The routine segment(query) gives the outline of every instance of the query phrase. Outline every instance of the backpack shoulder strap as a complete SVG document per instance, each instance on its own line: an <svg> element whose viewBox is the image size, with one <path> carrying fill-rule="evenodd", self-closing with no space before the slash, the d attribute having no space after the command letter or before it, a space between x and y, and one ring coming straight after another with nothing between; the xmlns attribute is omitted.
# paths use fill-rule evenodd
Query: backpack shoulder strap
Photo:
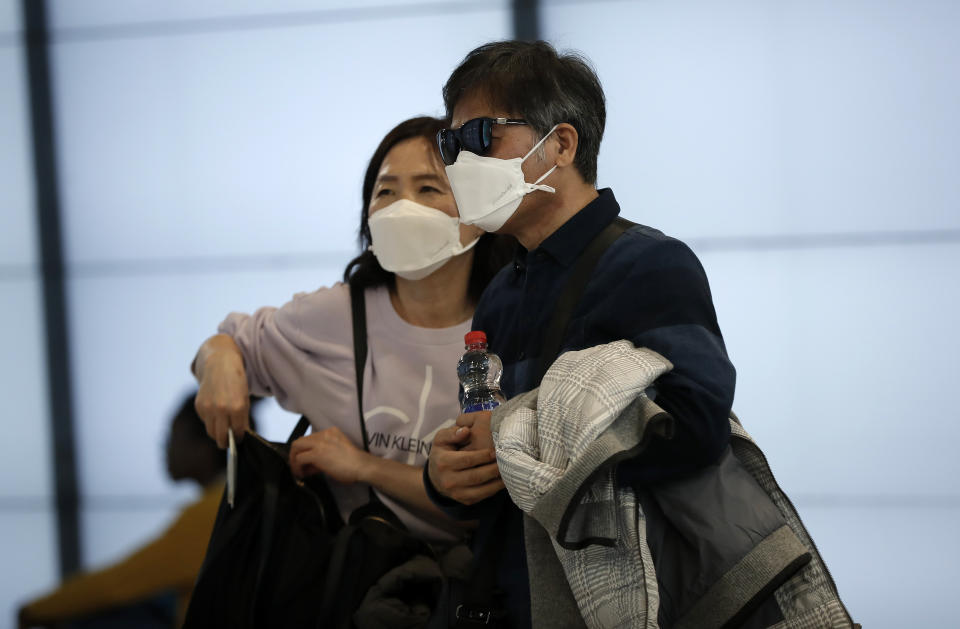
<svg viewBox="0 0 960 629"><path fill-rule="evenodd" d="M363 412L363 388L364 372L368 349L367 342L365 300L365 288L351 281L350 288L354 355L355 361L356 387L358 403L358 414L363 442L364 450L369 452L369 439L365 424Z"/></svg>
<svg viewBox="0 0 960 629"><path fill-rule="evenodd" d="M365 423L363 408L363 383L365 366L368 352L365 302L365 288L357 283L351 281L350 286L353 340L355 365L356 388L358 404L358 417L363 443L364 450L369 453L369 438ZM368 486L368 491L370 503L378 503L379 500L372 486Z"/></svg>
<svg viewBox="0 0 960 629"><path fill-rule="evenodd" d="M356 378L356 387L358 403L358 418L360 426L364 450L369 452L369 439L365 424L363 413L363 376L368 350L366 328L365 295L363 287L351 282L349 286L350 290L352 327ZM311 423L306 416L302 416L287 441L288 446L295 440L305 434ZM378 500L371 486L369 492L371 501Z"/></svg>
<svg viewBox="0 0 960 629"><path fill-rule="evenodd" d="M309 420L305 415L301 415L300 419L286 441L287 449L297 439L305 435L307 430L310 426Z"/></svg>
<svg viewBox="0 0 960 629"><path fill-rule="evenodd" d="M350 288L353 341L354 350L359 419L363 441L364 450L369 452L369 440L363 416L362 404L363 396L363 376L367 353L367 344L364 288L351 283ZM286 442L288 446L295 440L305 435L310 423L306 416L301 416L297 424Z"/></svg>
<svg viewBox="0 0 960 629"><path fill-rule="evenodd" d="M626 219L617 217L593 239L577 259L574 267L555 306L555 313L544 333L536 378L535 382L539 384L546 372L559 355L570 319L601 256L614 242L634 224Z"/></svg>

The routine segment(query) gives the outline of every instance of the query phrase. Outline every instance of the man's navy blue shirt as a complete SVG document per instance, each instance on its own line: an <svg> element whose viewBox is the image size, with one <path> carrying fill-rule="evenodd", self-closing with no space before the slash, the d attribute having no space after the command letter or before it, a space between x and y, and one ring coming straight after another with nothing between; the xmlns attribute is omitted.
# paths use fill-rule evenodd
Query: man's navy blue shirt
<svg viewBox="0 0 960 629"><path fill-rule="evenodd" d="M651 228L637 224L615 241L600 258L567 327L561 351L576 350L624 339L662 354L674 367L655 383L657 403L673 417L673 437L655 441L634 459L618 464L618 481L625 484L649 483L674 477L716 461L729 443L728 415L734 398L735 369L727 357L705 272L695 255L686 245ZM500 355L504 366L501 388L508 398L535 388L543 333L553 317L555 305L579 255L599 233L619 215L619 208L611 189L606 189L532 251L520 250L513 264L502 269L483 293L473 318L473 329L486 332L490 351ZM439 496L424 473L428 495L449 514L459 519L480 519L474 548L483 547L492 533L506 536L499 559L498 582L505 592L512 626L530 627L530 605L521 511L510 502L505 491L480 503L468 507Z"/></svg>

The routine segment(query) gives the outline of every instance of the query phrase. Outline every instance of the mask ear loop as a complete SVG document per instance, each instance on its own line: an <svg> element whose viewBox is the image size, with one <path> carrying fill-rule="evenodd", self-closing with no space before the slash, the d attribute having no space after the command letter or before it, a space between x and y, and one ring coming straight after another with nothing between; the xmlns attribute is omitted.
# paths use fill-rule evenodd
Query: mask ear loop
<svg viewBox="0 0 960 629"><path fill-rule="evenodd" d="M540 185L540 183L550 175L557 167L556 164L534 182L531 184L527 184L530 190L539 190L554 193L556 192L555 188L548 185ZM551 128L531 149L521 160L521 163L536 151L555 130L559 126L559 122Z"/></svg>
<svg viewBox="0 0 960 629"><path fill-rule="evenodd" d="M456 256L460 255L468 251L476 245L479 241L482 238L483 234L477 237L477 238L467 245L462 245L458 243L457 247L458 251L452 255Z"/></svg>
<svg viewBox="0 0 960 629"><path fill-rule="evenodd" d="M559 125L559 123L551 128L530 150L521 160L521 163L527 159L538 148L548 139Z"/></svg>

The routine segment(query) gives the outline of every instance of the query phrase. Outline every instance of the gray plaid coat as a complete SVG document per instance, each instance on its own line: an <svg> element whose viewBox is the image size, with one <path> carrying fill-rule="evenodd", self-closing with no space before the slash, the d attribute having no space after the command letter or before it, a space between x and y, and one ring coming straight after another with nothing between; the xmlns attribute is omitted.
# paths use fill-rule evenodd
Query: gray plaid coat
<svg viewBox="0 0 960 629"><path fill-rule="evenodd" d="M650 487L621 487L616 483L616 462L639 453L653 435L668 436L671 418L646 395L657 378L673 366L657 353L620 341L562 355L547 372L539 389L517 396L493 412L492 427L501 475L514 503L524 512L533 627L648 628L667 626L683 629L772 626L787 629L854 626L837 593L835 585L795 509L775 481L763 454L736 419L731 418L731 446L721 460L695 476Z"/></svg>

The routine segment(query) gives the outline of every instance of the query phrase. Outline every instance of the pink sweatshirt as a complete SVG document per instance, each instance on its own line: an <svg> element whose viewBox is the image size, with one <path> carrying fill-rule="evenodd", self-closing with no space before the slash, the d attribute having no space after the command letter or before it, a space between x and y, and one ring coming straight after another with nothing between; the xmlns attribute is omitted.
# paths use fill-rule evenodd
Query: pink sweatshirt
<svg viewBox="0 0 960 629"><path fill-rule="evenodd" d="M284 409L308 416L315 431L337 426L361 449L362 441L358 416L349 289L340 282L332 287L297 295L281 308L263 307L251 315L232 313L220 324L219 331L233 337L243 353L251 393L262 396L273 395ZM393 307L386 286L366 290L368 353L364 374L364 410L371 454L420 467L426 464L434 435L439 429L453 424L458 413L456 362L464 350L463 337L470 329L470 319L450 328L434 329L416 327L402 320ZM431 541L452 541L455 537L449 524L440 519L428 519L378 491L380 498L391 508L411 531ZM331 484L343 517L367 501L367 486Z"/></svg>

